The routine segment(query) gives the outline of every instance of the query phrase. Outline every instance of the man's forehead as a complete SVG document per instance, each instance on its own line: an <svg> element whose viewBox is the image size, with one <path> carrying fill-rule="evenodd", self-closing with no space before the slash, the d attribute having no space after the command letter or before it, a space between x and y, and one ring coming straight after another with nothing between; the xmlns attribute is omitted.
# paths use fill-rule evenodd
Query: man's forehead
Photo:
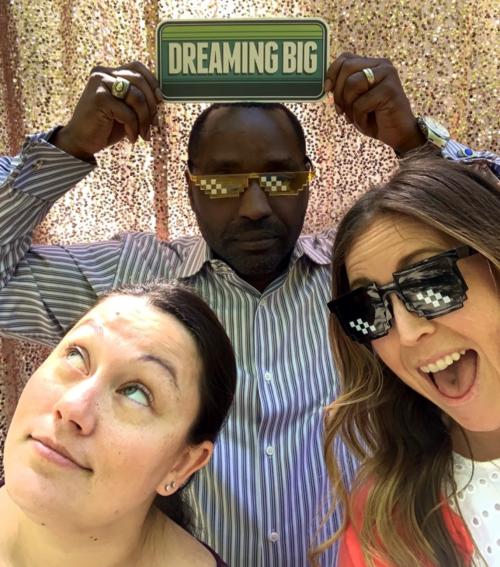
<svg viewBox="0 0 500 567"><path fill-rule="evenodd" d="M202 134L206 136L215 136L223 134L227 131L239 131L243 133L246 131L254 131L260 129L275 127L279 130L288 132L293 131L293 126L290 119L282 109L277 108L234 106L230 105L212 110L207 117L204 125Z"/></svg>
<svg viewBox="0 0 500 567"><path fill-rule="evenodd" d="M213 110L204 125L201 137L201 143L198 147L196 160L197 165L208 172L242 170L247 171L280 171L300 168L304 158L299 139L287 115L281 109L270 109L238 107L224 108Z"/></svg>

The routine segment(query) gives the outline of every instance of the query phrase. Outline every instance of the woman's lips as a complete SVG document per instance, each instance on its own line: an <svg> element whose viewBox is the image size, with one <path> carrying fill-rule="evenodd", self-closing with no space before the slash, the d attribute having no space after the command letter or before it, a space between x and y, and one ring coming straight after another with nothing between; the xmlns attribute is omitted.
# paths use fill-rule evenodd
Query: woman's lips
<svg viewBox="0 0 500 567"><path fill-rule="evenodd" d="M449 367L439 372L427 374L421 371L420 372L438 393L440 397L445 398L447 405L458 405L468 401L474 396L478 379L478 366L479 362L477 353L469 349L463 357L452 365L454 368ZM460 393L455 395L455 391Z"/></svg>
<svg viewBox="0 0 500 567"><path fill-rule="evenodd" d="M92 471L89 468L82 465L72 457L70 453L65 448L46 438L38 438L30 436L32 442L35 450L40 456L53 463L66 468Z"/></svg>

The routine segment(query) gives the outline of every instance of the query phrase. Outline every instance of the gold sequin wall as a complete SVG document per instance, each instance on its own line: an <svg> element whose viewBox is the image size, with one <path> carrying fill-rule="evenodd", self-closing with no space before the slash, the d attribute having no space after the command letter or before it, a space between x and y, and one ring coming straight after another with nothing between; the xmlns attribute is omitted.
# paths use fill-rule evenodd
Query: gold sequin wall
<svg viewBox="0 0 500 567"><path fill-rule="evenodd" d="M331 34L331 58L343 51L390 58L396 66L416 113L430 114L448 126L455 138L476 148L488 148L498 151L498 26L500 10L499 0L367 0L363 1L335 0L183 0L175 1L129 0L0 0L0 153L17 154L25 135L67 122L94 64L111 66L137 59L153 68L156 24L162 19L283 16L322 17L329 23ZM154 231L162 238L172 238L198 230L187 199L183 177L188 132L200 105L164 105L161 115L162 127L149 143L123 143L98 155L99 168L57 203L34 236L37 242L70 242L106 239L121 231ZM377 142L362 137L326 103L290 105L302 119L308 139L308 149L319 174L313 189L305 230L316 231L336 223L344 209L372 183L381 181L395 165L392 152ZM25 380L47 353L46 349L9 340L0 341L0 451L8 424Z"/></svg>

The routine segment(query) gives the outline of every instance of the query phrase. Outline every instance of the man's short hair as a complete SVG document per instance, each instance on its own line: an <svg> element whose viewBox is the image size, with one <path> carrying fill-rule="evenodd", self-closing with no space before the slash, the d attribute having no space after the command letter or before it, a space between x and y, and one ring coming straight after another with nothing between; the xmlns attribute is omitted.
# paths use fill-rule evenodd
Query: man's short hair
<svg viewBox="0 0 500 567"><path fill-rule="evenodd" d="M304 131L300 122L295 114L283 104L277 103L241 102L236 103L216 103L211 105L198 115L192 127L189 138L188 147L188 165L189 169L193 168L194 157L198 150L204 125L208 117L212 111L223 108L259 108L265 110L282 110L286 115L290 121L298 140L301 151L303 152L307 163L309 160L306 155L306 147Z"/></svg>

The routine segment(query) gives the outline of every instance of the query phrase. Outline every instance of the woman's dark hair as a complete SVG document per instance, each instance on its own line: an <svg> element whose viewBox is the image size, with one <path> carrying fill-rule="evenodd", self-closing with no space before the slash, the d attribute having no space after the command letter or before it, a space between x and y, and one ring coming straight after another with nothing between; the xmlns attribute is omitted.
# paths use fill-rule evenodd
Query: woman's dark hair
<svg viewBox="0 0 500 567"><path fill-rule="evenodd" d="M176 283L154 283L119 288L108 292L99 298L98 303L111 296L124 295L146 297L150 305L176 318L187 329L194 340L201 360L200 391L200 406L198 414L188 433L187 442L195 445L207 440L214 442L226 419L234 397L236 385L236 363L231 343L222 325L210 307L192 290L184 285ZM192 531L191 513L187 502L183 495L184 487L168 497L157 495L154 502L157 508L186 530Z"/></svg>

